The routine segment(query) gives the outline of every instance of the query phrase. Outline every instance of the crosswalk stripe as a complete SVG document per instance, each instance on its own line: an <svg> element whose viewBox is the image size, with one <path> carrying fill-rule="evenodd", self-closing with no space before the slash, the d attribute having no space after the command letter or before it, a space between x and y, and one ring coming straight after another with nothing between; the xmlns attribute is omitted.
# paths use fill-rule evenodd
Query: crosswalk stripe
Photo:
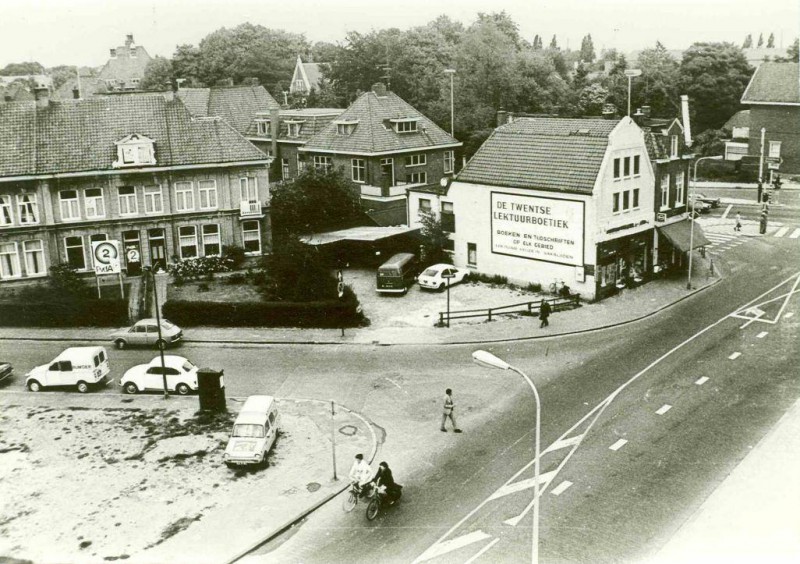
<svg viewBox="0 0 800 564"><path fill-rule="evenodd" d="M774 237L783 237L789 230L789 228L788 227L784 227L780 229L774 234Z"/></svg>
<svg viewBox="0 0 800 564"><path fill-rule="evenodd" d="M800 237L800 228L796 228L798 229L795 229L789 237L789 238L794 239L798 239L796 238Z"/></svg>

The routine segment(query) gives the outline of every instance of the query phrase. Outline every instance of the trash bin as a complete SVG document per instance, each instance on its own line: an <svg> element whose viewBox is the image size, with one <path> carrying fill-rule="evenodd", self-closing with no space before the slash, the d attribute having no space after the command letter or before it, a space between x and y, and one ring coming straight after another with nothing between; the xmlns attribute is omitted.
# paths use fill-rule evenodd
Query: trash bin
<svg viewBox="0 0 800 564"><path fill-rule="evenodd" d="M197 371L198 381L198 391L200 406L200 410L209 410L222 412L226 411L226 402L223 376L224 370L216 370L209 368L202 368Z"/></svg>

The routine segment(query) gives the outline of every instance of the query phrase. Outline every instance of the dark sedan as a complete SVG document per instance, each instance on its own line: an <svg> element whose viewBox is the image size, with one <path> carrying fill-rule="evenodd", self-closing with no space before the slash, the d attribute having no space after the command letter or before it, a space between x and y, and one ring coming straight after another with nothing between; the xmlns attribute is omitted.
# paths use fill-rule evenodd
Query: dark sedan
<svg viewBox="0 0 800 564"><path fill-rule="evenodd" d="M695 197L697 201L709 204L713 208L718 208L721 203L721 199L718 197L710 197L705 195L701 193L697 193Z"/></svg>
<svg viewBox="0 0 800 564"><path fill-rule="evenodd" d="M8 378L12 375L13 371L12 365L8 362L0 361L0 382L1 382Z"/></svg>

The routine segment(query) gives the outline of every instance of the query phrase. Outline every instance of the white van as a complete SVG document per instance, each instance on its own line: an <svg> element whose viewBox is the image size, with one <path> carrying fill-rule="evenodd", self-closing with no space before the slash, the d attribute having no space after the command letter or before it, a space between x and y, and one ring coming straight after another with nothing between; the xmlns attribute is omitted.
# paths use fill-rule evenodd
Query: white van
<svg viewBox="0 0 800 564"><path fill-rule="evenodd" d="M255 465L263 463L267 454L274 444L279 426L279 416L275 400L272 396L249 396L235 421L232 433L224 453L223 460L229 467L237 465Z"/></svg>
<svg viewBox="0 0 800 564"><path fill-rule="evenodd" d="M105 348L100 346L92 347L71 347L66 349L51 362L34 368L26 374L26 386L30 391L39 392L43 387L58 386L77 386L78 391L82 393L88 392L91 385L103 382L110 371L108 358Z"/></svg>

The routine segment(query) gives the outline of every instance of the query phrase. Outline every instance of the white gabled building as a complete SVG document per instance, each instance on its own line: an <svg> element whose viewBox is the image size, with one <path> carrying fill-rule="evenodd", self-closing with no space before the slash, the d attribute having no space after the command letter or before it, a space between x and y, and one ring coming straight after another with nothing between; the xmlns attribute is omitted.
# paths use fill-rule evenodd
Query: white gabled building
<svg viewBox="0 0 800 564"><path fill-rule="evenodd" d="M643 131L628 117L617 120L525 117L497 128L450 185L438 191L409 191L409 218L412 226L418 223L419 211L426 209L442 212L443 225L451 232L453 263L485 274L506 276L511 282L522 284L537 283L546 289L555 281L562 281L587 300L597 300L617 292L620 287L644 281L652 271L654 238L654 172L648 155Z"/></svg>

